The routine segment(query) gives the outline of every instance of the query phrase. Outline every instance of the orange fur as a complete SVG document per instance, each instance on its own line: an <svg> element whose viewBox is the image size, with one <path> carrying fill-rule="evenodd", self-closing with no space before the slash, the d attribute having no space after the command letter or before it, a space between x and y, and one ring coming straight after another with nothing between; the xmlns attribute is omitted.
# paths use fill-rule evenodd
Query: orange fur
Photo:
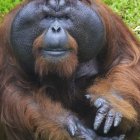
<svg viewBox="0 0 140 140"><path fill-rule="evenodd" d="M124 128L126 132L130 127L134 127L139 128L140 110L140 56L140 44L138 40L134 37L131 32L122 21L119 17L114 14L109 8L99 1L97 0L98 1L93 1L97 7L97 11L101 16L103 21L106 28L106 38L107 42L105 50L106 50L105 58L103 62L104 70L106 73L100 79L100 77L86 90L92 95L93 101L99 97L102 97L106 99L110 104L115 109L123 114L123 119L127 122ZM112 95L115 94L123 98L122 99L122 100L116 98L116 97Z"/></svg>
<svg viewBox="0 0 140 140"><path fill-rule="evenodd" d="M40 36L35 40L34 44L33 53L35 54L36 60L35 68L37 73L39 73L41 77L48 74L50 72L54 72L59 74L60 76L65 77L70 77L73 72L75 71L78 64L77 53L77 47L78 47L76 42L73 37L72 38L69 34L68 37L69 35L69 41L68 45L71 50L72 50L68 56L60 58L62 59L56 62L50 62L43 57L40 53L39 50L41 49L42 45L42 41L43 35L42 35Z"/></svg>

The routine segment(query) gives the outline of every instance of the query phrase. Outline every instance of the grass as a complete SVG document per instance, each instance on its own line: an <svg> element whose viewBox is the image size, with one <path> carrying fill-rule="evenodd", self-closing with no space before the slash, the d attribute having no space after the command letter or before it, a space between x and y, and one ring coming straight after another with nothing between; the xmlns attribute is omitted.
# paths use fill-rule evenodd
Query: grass
<svg viewBox="0 0 140 140"><path fill-rule="evenodd" d="M10 9L11 9L21 1L22 0L0 0L0 18L1 20L3 16L7 13L8 13Z"/></svg>
<svg viewBox="0 0 140 140"><path fill-rule="evenodd" d="M113 0L104 0L104 2L105 2L117 13L122 17L126 24L130 27L136 32L139 37L140 37L140 0L115 0L117 1Z"/></svg>

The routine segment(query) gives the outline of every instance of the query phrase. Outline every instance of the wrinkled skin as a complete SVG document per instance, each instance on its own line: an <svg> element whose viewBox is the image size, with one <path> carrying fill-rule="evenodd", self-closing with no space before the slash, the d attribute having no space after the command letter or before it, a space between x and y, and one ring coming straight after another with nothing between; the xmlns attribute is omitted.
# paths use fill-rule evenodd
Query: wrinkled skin
<svg viewBox="0 0 140 140"><path fill-rule="evenodd" d="M11 39L12 47L15 53L15 54L21 63L21 65L27 66L26 67L26 69L30 71L33 69L34 61L32 53L32 46L35 39L44 32L45 32L50 35L47 36L51 36L54 34L52 33L47 32L51 27L52 26L60 26L64 31L69 33L72 37L74 37L78 44L78 50L79 52L78 57L80 61L80 62L87 61L96 56L103 46L104 44L104 35L105 33L103 24L98 14L90 8L88 7L83 3L79 1L65 2L66 1L62 2L60 1L57 5L57 1L45 1L42 0L38 1L32 1L29 3L22 9L19 12L16 16L13 23L12 22L11 35ZM48 46L51 50L54 46L54 48L58 46L58 48L65 47L65 45L63 44L59 46L56 41L56 45ZM44 42L43 46L47 47L47 37L45 36ZM51 37L50 40L55 39L55 37ZM55 57L51 59L60 59ZM59 40L63 39L63 37L61 38L57 40ZM57 35L60 36L60 34ZM67 41L64 42L67 43ZM87 38L86 40L84 39Z"/></svg>

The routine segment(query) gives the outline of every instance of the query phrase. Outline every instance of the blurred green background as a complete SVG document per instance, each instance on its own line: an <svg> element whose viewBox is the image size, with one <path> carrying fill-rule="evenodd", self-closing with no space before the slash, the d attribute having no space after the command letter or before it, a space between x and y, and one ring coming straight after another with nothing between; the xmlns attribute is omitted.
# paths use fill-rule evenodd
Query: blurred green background
<svg viewBox="0 0 140 140"><path fill-rule="evenodd" d="M106 3L117 13L121 16L128 26L134 30L139 37L140 39L140 0L102 0ZM17 4L20 3L21 0L0 0L0 20L2 20L2 18L5 14L6 13L11 9Z"/></svg>
<svg viewBox="0 0 140 140"><path fill-rule="evenodd" d="M117 13L122 17L126 24L128 24L128 26L132 28L137 34L139 37L140 39L140 0L102 0L106 3Z"/></svg>

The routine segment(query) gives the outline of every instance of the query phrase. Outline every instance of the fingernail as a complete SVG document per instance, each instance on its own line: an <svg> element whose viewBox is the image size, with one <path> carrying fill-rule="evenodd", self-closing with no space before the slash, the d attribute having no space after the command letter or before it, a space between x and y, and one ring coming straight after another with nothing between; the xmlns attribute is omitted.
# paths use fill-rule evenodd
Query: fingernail
<svg viewBox="0 0 140 140"><path fill-rule="evenodd" d="M86 98L89 99L92 97L89 95L85 95Z"/></svg>
<svg viewBox="0 0 140 140"><path fill-rule="evenodd" d="M125 135L121 135L119 140L124 140L125 139Z"/></svg>
<svg viewBox="0 0 140 140"><path fill-rule="evenodd" d="M114 122L114 127L118 127L118 126L120 122L121 121L117 120Z"/></svg>
<svg viewBox="0 0 140 140"><path fill-rule="evenodd" d="M99 124L98 123L94 123L94 130L97 130L99 128Z"/></svg>
<svg viewBox="0 0 140 140"><path fill-rule="evenodd" d="M108 129L104 129L104 134L106 134L110 131Z"/></svg>

